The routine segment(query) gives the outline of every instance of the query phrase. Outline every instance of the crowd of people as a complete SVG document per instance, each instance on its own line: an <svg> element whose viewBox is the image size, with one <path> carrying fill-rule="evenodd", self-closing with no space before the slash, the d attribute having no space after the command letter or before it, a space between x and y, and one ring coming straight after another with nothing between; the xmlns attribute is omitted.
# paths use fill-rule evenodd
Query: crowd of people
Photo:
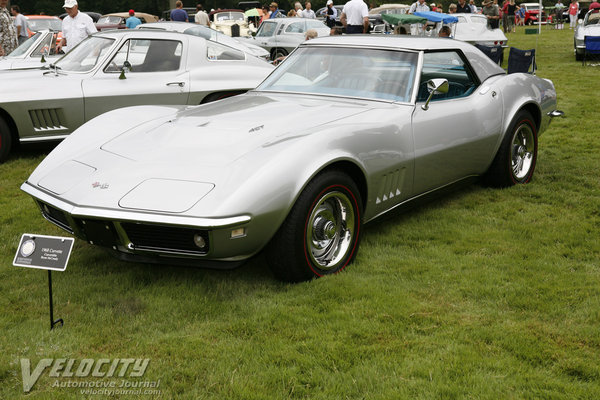
<svg viewBox="0 0 600 400"><path fill-rule="evenodd" d="M474 0L458 0L458 3L451 3L448 8L448 13L478 13L487 16L489 28L499 28L501 22L505 33L515 32L516 26L525 24L525 8L520 6L513 0L504 0L501 7L498 0L483 0L481 9L477 7ZM9 13L7 8L8 0L0 0L0 57L8 54L29 37L27 19L20 13L19 5L12 5ZM87 36L97 31L93 22L87 14L79 12L77 0L65 0L63 7L67 14L62 23L63 38L56 50L72 48ZM364 0L349 0L344 6L339 19L348 34L367 33L369 26L369 9ZM287 17L297 17L313 19L318 18L310 1L305 1L304 8L300 2L295 2L294 7L285 15L276 2L263 6L259 24L267 19ZM326 25L332 29L332 34L340 34L337 25L338 11L331 0L327 0L326 7L321 13ZM425 0L418 0L410 6L408 13L432 11L443 13L443 7L434 3L428 5ZM190 22L190 18L184 9L182 1L178 0L175 7L170 14L170 19L174 21ZM578 0L571 0L568 9L571 30L575 28L580 9ZM209 17L200 3L198 4L193 22L208 26L210 25ZM125 27L132 29L141 24L141 20L135 16L135 11L131 9ZM563 12L566 8L561 0L557 0L554 10L556 20L561 24ZM589 8L600 8L600 4L594 1Z"/></svg>

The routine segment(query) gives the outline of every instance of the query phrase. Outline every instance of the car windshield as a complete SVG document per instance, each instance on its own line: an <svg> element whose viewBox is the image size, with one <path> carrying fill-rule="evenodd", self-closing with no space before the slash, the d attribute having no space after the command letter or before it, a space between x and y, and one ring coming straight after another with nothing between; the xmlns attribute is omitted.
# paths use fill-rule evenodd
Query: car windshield
<svg viewBox="0 0 600 400"><path fill-rule="evenodd" d="M103 16L98 20L97 24L120 24L121 22L121 17L115 16Z"/></svg>
<svg viewBox="0 0 600 400"><path fill-rule="evenodd" d="M24 55L33 45L44 33L39 32L28 38L25 42L20 45L7 56L9 57L18 57Z"/></svg>
<svg viewBox="0 0 600 400"><path fill-rule="evenodd" d="M64 71L81 72L86 72L92 69L102 60L114 42L114 39L102 37L92 36L83 41L55 63L57 67Z"/></svg>
<svg viewBox="0 0 600 400"><path fill-rule="evenodd" d="M403 102L409 102L412 94L415 77L418 54L410 52L373 49L337 48L311 46L299 48L282 63L256 90L261 91L270 91L317 94L351 97Z"/></svg>
<svg viewBox="0 0 600 400"><path fill-rule="evenodd" d="M526 10L530 11L531 10L539 10L539 5L527 5L526 8Z"/></svg>
<svg viewBox="0 0 600 400"><path fill-rule="evenodd" d="M56 31L62 31L62 22L59 18L36 19L32 19L31 17L28 21L28 26L30 30L36 32L41 30L48 29Z"/></svg>
<svg viewBox="0 0 600 400"><path fill-rule="evenodd" d="M584 26L600 24L600 12L593 12L595 13L590 13L586 16L584 24Z"/></svg>
<svg viewBox="0 0 600 400"><path fill-rule="evenodd" d="M274 35L276 27L277 27L277 22L268 22L264 21L260 26L257 32L256 37L269 37Z"/></svg>
<svg viewBox="0 0 600 400"><path fill-rule="evenodd" d="M221 12L223 13L219 13L215 14L215 18L214 16L215 21L238 20L244 20L244 14L241 12Z"/></svg>

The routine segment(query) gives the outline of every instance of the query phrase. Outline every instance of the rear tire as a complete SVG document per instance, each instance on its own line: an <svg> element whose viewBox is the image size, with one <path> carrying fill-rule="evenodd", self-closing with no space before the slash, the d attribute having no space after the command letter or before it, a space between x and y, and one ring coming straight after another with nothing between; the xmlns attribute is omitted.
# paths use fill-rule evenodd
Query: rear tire
<svg viewBox="0 0 600 400"><path fill-rule="evenodd" d="M267 262L278 279L289 282L298 282L339 272L352 262L357 253L360 237L362 209L359 191L353 180L341 171L331 170L317 175L306 187L300 195L289 214L266 249Z"/></svg>
<svg viewBox="0 0 600 400"><path fill-rule="evenodd" d="M277 48L272 51L271 56L272 61L274 61L281 57L285 57L289 54L285 49L279 48Z"/></svg>
<svg viewBox="0 0 600 400"><path fill-rule="evenodd" d="M527 184L532 178L537 160L537 153L538 141L536 127L534 120L530 113L524 110L520 110L513 120L491 165L483 179L488 185L496 187L508 187L517 184Z"/></svg>
<svg viewBox="0 0 600 400"><path fill-rule="evenodd" d="M11 150L12 146L12 135L7 123L0 117L0 164L7 159Z"/></svg>

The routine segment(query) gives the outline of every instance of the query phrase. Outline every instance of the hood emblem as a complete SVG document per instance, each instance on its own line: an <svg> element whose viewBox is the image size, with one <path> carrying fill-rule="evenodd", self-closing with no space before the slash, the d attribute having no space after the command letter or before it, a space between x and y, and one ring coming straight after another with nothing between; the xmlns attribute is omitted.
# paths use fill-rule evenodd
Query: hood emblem
<svg viewBox="0 0 600 400"><path fill-rule="evenodd" d="M260 125L260 126L255 127L249 130L249 133L252 133L260 130L264 128L264 125Z"/></svg>
<svg viewBox="0 0 600 400"><path fill-rule="evenodd" d="M107 183L102 183L95 181L97 182L92 183L92 188L108 189L109 188L109 184Z"/></svg>

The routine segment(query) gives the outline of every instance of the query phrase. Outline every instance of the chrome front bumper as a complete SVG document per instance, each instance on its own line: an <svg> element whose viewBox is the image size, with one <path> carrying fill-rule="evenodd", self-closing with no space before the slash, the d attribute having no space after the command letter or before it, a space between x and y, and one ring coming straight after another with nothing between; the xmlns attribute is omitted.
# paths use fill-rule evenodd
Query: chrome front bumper
<svg viewBox="0 0 600 400"><path fill-rule="evenodd" d="M256 238L249 238L247 234L252 220L250 216L244 215L222 218L201 218L153 213L76 206L26 182L20 188L33 197L38 205L44 218L68 232L92 244L109 248L119 253L128 254L130 260L135 260L135 255L143 256L145 262L150 257L162 258L166 264L170 261L165 258L176 258L198 261L198 265L202 266L202 260L235 262L249 258L262 248L257 243ZM206 247L195 245L196 240L205 241ZM233 231L244 232L242 235L234 236Z"/></svg>

